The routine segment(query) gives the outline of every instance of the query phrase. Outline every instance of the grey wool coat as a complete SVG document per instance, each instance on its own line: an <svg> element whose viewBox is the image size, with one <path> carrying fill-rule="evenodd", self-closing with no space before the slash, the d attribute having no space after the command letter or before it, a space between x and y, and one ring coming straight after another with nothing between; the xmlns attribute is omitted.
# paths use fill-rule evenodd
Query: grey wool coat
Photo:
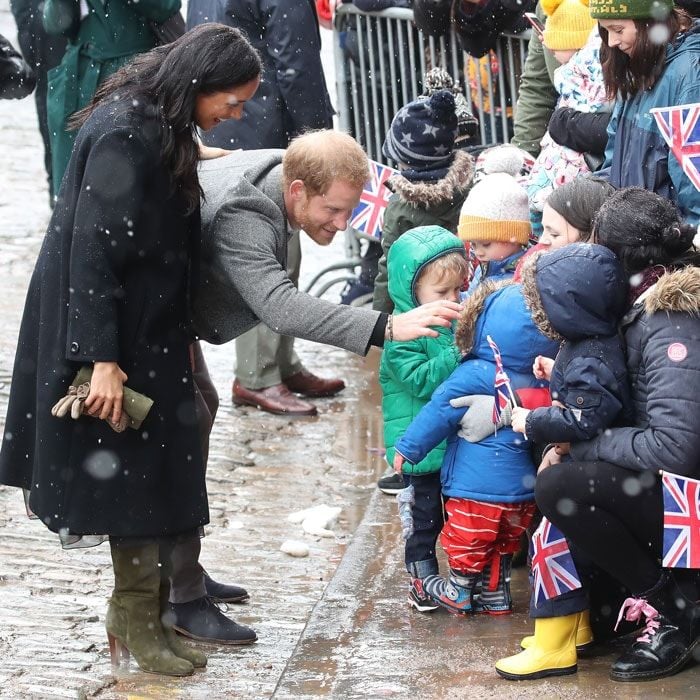
<svg viewBox="0 0 700 700"><path fill-rule="evenodd" d="M28 489L30 509L54 532L80 535L155 536L185 533L209 522L208 507L189 356L188 291L192 261L196 258L200 235L197 211L187 217L181 196L172 192L170 173L160 156L162 124L155 105L124 99L100 104L80 130L29 287L18 343L0 459L0 483ZM85 416L76 419L52 417L51 406L61 397L80 368L98 361L116 361L128 376L126 385L155 401L140 429L115 433L104 421Z"/></svg>
<svg viewBox="0 0 700 700"><path fill-rule="evenodd" d="M367 353L373 331L380 317L380 312L334 304L299 291L290 280L286 270L287 242L290 234L283 197L282 166L283 149L240 152L201 163L199 175L205 198L202 204L201 266L197 285L193 292L193 318L195 330L200 338L214 344L229 342L262 321L278 333L336 346L363 355Z"/></svg>

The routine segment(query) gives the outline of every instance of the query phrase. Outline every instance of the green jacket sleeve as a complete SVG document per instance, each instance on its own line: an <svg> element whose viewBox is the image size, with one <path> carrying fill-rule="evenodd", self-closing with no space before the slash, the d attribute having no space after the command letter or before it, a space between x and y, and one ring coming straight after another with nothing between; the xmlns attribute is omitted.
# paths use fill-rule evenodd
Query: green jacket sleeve
<svg viewBox="0 0 700 700"><path fill-rule="evenodd" d="M460 351L453 345L446 347L437 355L428 359L425 353L424 346L421 340L416 341L387 343L383 352L388 355L386 362L394 379L398 383L410 394L415 398L428 401L435 390L453 371L458 365L461 359Z"/></svg>
<svg viewBox="0 0 700 700"><path fill-rule="evenodd" d="M528 46L528 53L523 69L514 119L514 135L510 142L537 157L540 150L540 143L546 131L551 115L555 108L558 97L552 83L553 71L558 65L552 54L545 49L533 30ZM538 2L537 13L541 20L545 18Z"/></svg>
<svg viewBox="0 0 700 700"><path fill-rule="evenodd" d="M67 37L72 40L78 32L80 25L80 9L79 0L46 0L43 11L43 26L47 33L51 35L62 35Z"/></svg>

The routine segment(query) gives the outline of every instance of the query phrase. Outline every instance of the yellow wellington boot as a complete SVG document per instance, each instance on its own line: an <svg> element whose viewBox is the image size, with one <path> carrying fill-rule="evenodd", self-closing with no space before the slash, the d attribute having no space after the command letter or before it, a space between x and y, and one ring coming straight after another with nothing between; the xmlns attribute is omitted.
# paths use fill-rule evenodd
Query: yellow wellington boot
<svg viewBox="0 0 700 700"><path fill-rule="evenodd" d="M579 614L575 613L567 616L535 619L534 644L518 654L499 660L496 664L496 670L499 675L509 680L518 680L535 679L549 676L564 675L575 673L577 669L576 636Z"/></svg>
<svg viewBox="0 0 700 700"><path fill-rule="evenodd" d="M594 639L592 629L590 625L590 613L588 609L576 614L578 615L576 638L576 647L578 654L587 651L593 644ZM533 645L535 638L533 634L522 638L520 645L522 649L527 649Z"/></svg>

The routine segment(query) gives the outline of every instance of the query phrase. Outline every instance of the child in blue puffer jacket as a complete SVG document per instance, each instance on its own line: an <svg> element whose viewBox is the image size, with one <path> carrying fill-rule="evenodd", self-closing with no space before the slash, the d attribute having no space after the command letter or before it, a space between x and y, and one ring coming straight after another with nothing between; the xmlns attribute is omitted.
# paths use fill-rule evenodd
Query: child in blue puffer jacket
<svg viewBox="0 0 700 700"><path fill-rule="evenodd" d="M536 356L557 352L557 344L547 338L537 329L525 304L520 286L507 282L484 282L467 300L456 333L457 346L467 357L438 388L395 445L394 468L402 468L404 461L416 464L440 442L447 438L447 446L441 469L442 490L448 519L441 533L441 543L449 562L449 579L434 574L423 579L423 590L437 603L455 613L483 612L504 615L512 610L509 582L512 554L518 550L521 535L528 526L535 512L534 495L535 469L527 441L506 426L478 443L470 443L460 435L460 421L465 409L450 406L450 399L472 394L493 393L496 368L493 353L487 341L488 334L500 348L504 368L510 378L513 389L540 387L547 384L533 377L531 369ZM476 596L473 591L480 583L482 591Z"/></svg>

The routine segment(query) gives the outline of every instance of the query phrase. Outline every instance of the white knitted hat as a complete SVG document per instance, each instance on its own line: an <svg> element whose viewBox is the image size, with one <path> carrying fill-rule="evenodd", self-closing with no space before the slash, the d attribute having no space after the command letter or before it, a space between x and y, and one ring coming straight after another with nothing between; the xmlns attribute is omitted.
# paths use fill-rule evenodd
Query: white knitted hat
<svg viewBox="0 0 700 700"><path fill-rule="evenodd" d="M462 207L459 220L458 233L461 239L475 241L492 241L511 242L527 245L531 230L527 192L511 175L501 172L496 172L485 176L472 187Z"/></svg>

